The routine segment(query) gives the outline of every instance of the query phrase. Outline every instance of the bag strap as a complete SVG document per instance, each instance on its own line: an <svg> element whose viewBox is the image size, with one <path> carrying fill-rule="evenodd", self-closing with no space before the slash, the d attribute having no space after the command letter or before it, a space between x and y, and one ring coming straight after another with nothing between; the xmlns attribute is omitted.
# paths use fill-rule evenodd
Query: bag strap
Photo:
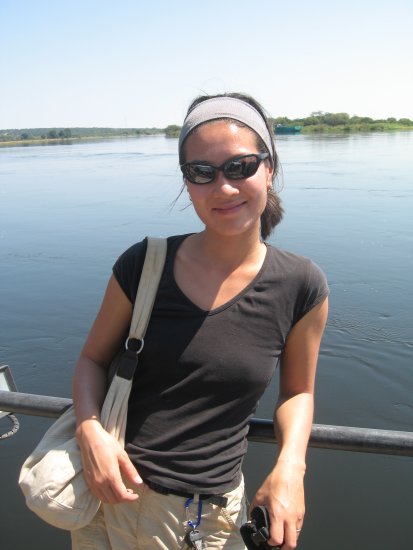
<svg viewBox="0 0 413 550"><path fill-rule="evenodd" d="M122 355L116 372L117 376L128 380L132 380L138 361L138 354L142 351L144 343L144 338L149 321L166 258L167 244L166 239L149 237L147 239L147 249L145 259L134 305L129 335L125 345L126 349Z"/></svg>
<svg viewBox="0 0 413 550"><path fill-rule="evenodd" d="M129 338L143 339L145 335L148 324L165 262L166 256L167 244L166 239L161 238L147 237L147 249L143 268L138 288L132 316Z"/></svg>

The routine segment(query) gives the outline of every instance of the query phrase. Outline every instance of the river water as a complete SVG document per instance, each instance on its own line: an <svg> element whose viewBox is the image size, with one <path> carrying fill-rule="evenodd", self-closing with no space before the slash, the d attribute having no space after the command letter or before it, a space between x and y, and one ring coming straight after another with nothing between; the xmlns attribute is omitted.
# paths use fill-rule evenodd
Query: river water
<svg viewBox="0 0 413 550"><path fill-rule="evenodd" d="M179 192L181 181L176 152L178 141L159 137L40 146L0 148L0 364L10 364L19 391L69 397L72 368L100 301L114 260L126 247L146 235L163 236L198 230L200 225L184 193L172 210L169 206ZM283 169L281 194L287 215L269 242L313 259L324 269L330 283L330 315L320 355L317 382L315 423L413 431L413 230L412 133L402 133L341 136L280 136L277 143ZM303 550L412 550L413 544L411 517L413 506L413 459L310 449L308 455L306 520L299 547ZM16 484L19 467L51 421L21 415L21 430L12 438L0 442L1 550L65 550L70 547L67 534L46 526L26 510ZM277 450L274 445L253 443L243 464L250 497L272 465ZM276 376L260 403L257 416L271 418L277 390ZM5 419L0 420L0 432L9 430Z"/></svg>

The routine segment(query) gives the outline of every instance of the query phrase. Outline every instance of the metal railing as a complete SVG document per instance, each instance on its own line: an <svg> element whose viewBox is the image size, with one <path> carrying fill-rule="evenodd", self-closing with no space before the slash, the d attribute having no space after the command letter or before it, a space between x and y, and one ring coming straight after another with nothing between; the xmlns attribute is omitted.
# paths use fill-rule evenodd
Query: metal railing
<svg viewBox="0 0 413 550"><path fill-rule="evenodd" d="M405 456L413 457L413 432L397 431L362 428L341 426L313 424L309 443L309 447L368 453ZM72 403L72 399L0 390L0 410L15 413L53 418L60 416ZM273 427L273 422L269 420L253 418L251 422L248 437L250 441L269 443L276 443Z"/></svg>

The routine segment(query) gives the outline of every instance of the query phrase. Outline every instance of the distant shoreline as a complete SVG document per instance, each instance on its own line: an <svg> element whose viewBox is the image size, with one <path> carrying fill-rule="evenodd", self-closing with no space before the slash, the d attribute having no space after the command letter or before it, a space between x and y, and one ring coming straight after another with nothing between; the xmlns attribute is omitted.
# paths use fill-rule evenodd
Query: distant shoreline
<svg viewBox="0 0 413 550"><path fill-rule="evenodd" d="M0 145L12 146L13 145L54 145L62 143L70 143L87 140L115 139L124 138L135 138L141 136L147 136L166 135L177 128L176 126L171 126L162 129L158 128L119 128L97 127L49 128L4 129L0 129Z"/></svg>
<svg viewBox="0 0 413 550"><path fill-rule="evenodd" d="M22 147L35 145L42 146L63 145L69 143L78 143L91 141L129 139L135 139L141 137L157 137L162 136L164 137L167 135L159 133L160 134L150 134L131 136L131 135L99 136L90 136L66 138L46 139L13 140L11 141L0 141L0 147ZM384 130L364 130L344 131L337 129L338 130L318 131L314 130L310 131L302 130L300 135L346 135L366 133L376 134L401 132L413 132L413 127L405 127L403 128L399 128ZM168 137L176 138L179 136L167 136ZM279 139L278 135L275 139Z"/></svg>
<svg viewBox="0 0 413 550"><path fill-rule="evenodd" d="M165 128L119 128L97 127L49 128L0 129L0 146L52 145L85 141L112 139L125 139L150 136L164 136L170 138L178 138L181 129L180 125L170 125ZM350 116L346 113L330 113L320 111L312 113L309 117L299 119L290 119L286 117L270 118L269 122L273 127L277 125L288 126L300 126L300 134L336 134L375 133L389 133L399 131L413 131L413 121L406 118L399 119L391 118L375 120L369 117Z"/></svg>
<svg viewBox="0 0 413 550"><path fill-rule="evenodd" d="M88 141L107 140L130 139L141 137L152 137L163 136L166 134L159 133L155 134L129 135L117 135L111 136L107 135L103 136L85 136L79 137L79 136L68 138L55 138L18 140L4 141L0 141L0 146L19 146L40 145L44 146L78 142Z"/></svg>

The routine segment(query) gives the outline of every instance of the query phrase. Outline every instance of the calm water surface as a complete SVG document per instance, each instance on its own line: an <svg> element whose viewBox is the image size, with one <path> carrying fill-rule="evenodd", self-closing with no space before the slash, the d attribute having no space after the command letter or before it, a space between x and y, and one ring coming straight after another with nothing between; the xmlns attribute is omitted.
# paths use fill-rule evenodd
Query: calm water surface
<svg viewBox="0 0 413 550"><path fill-rule="evenodd" d="M122 250L146 235L163 236L198 230L200 225L184 193L172 211L170 205L182 186L176 153L177 141L161 137L39 147L0 148L0 362L11 366L19 391L69 396L72 368L102 296L113 263ZM413 230L412 133L327 137L285 136L277 139L283 170L281 195L287 215L269 242L312 258L323 268L329 278L331 311L319 361L315 422L413 431L413 313ZM308 451L307 515L299 549L305 550L412 550L411 512L413 508L413 459L318 450ZM50 421L20 416L22 427L14 438L0 442L0 485L2 492L0 543L1 550L68 550L68 536L41 523L26 510L16 485L19 467ZM277 449L274 445L251 444L244 468L250 497L272 465ZM272 418L278 383L276 376L261 402L257 416ZM1 432L8 430L7 422L0 420Z"/></svg>

